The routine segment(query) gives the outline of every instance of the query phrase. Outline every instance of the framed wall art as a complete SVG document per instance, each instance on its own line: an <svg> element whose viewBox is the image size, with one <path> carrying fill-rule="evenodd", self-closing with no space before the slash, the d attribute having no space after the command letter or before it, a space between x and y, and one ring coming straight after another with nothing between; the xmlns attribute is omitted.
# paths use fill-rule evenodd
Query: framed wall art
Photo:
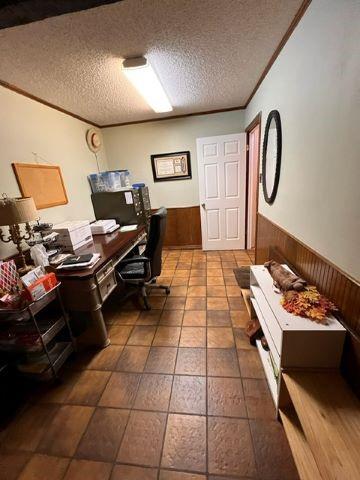
<svg viewBox="0 0 360 480"><path fill-rule="evenodd" d="M179 152L151 155L151 159L154 182L178 180L192 179L191 170L190 151L182 151L184 152Z"/></svg>

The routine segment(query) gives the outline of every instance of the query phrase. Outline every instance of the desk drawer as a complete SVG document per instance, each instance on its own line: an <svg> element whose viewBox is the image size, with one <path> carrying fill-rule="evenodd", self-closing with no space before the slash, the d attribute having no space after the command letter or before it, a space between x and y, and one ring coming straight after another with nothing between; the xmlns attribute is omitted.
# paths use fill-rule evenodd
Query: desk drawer
<svg viewBox="0 0 360 480"><path fill-rule="evenodd" d="M114 270L113 262L111 260L105 264L96 274L96 279L99 284L108 274Z"/></svg>
<svg viewBox="0 0 360 480"><path fill-rule="evenodd" d="M117 283L116 279L115 272L114 270L111 270L106 276L102 277L101 281L99 282L98 280L98 286L101 299L102 302L104 302L116 287Z"/></svg>

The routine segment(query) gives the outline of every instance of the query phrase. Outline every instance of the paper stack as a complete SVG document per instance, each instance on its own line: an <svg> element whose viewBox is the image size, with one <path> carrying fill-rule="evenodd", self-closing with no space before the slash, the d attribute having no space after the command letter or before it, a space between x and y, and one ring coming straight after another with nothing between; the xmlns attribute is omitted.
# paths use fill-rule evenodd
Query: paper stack
<svg viewBox="0 0 360 480"><path fill-rule="evenodd" d="M92 234L94 235L111 233L120 227L118 226L120 225L116 224L116 219L109 219L105 220L98 220L90 224Z"/></svg>

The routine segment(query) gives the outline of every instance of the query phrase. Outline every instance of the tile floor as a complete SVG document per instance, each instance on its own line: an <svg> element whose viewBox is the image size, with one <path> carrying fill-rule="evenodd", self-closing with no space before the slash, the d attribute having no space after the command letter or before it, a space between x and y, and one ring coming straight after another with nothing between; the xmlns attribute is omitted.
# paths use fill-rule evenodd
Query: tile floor
<svg viewBox="0 0 360 480"><path fill-rule="evenodd" d="M188 480L221 479L294 480L298 478L286 438L280 424L275 420L274 409L256 350L249 345L244 329L248 318L233 271L233 267L252 263L252 254L244 251L212 252L171 250L164 252L163 270L160 282L171 286L171 294L167 297L158 291L151 296L152 311L142 311L130 302L120 308L115 298L106 306L105 313L112 344L104 350L79 354L65 366L60 385L42 387L31 394L30 401L0 435L2 442L0 453L0 479L18 480Z"/></svg>

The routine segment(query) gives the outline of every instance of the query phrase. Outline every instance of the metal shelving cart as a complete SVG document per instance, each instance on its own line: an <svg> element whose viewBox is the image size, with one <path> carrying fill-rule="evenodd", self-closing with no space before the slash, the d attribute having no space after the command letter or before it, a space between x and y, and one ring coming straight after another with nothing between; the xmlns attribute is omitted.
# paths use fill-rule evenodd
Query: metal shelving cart
<svg viewBox="0 0 360 480"><path fill-rule="evenodd" d="M1 328L0 343L0 351L9 355L10 359L9 363L13 363L15 358L17 369L21 374L43 381L49 380L57 377L58 372L69 356L75 349L75 342L70 328L68 316L64 308L59 289L61 284L59 283L53 288L36 301L34 301L19 309L0 308L0 324ZM59 336L62 341L56 341ZM53 308L57 301L57 308Z"/></svg>

